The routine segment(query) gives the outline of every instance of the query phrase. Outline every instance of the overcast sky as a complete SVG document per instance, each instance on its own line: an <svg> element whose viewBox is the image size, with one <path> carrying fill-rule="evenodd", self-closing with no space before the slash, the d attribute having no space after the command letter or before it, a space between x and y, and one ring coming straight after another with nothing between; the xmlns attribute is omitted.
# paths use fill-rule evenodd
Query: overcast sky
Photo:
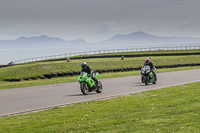
<svg viewBox="0 0 200 133"><path fill-rule="evenodd" d="M15 39L22 36L28 37L33 36L45 35L62 38L66 40L79 39L84 39L89 42L100 41L108 39L117 34L128 34L133 32L142 31L155 35L161 36L200 37L200 0L0 0L0 40L11 39Z"/></svg>

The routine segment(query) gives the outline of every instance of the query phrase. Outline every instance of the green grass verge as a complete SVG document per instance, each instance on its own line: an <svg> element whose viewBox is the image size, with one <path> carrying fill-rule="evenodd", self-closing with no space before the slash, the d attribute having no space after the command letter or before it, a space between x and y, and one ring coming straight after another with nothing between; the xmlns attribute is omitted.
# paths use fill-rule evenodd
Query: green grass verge
<svg viewBox="0 0 200 133"><path fill-rule="evenodd" d="M4 79L10 79L15 78L13 79L32 77L43 76L44 74L48 74L62 72L67 72L80 71L81 69L80 64L84 61L88 63L92 68L93 70L106 69L126 68L129 67L141 67L143 64L146 57L135 57L133 58L127 58L126 57L124 61L122 61L118 58L106 58L90 59L86 59L72 60L72 62L68 63L65 61L59 61L41 62L37 62L26 64L13 66L11 67L0 68L0 89L7 89L24 87L33 86L62 83L69 82L76 82L78 76L52 79L46 79L42 80L42 79L26 81L23 80L19 82L5 82ZM156 57L151 56L152 60L156 66L161 65L187 64L195 63L199 63L200 61L199 59L200 55L192 55L190 56L164 56ZM190 53L199 52L200 50L181 50L177 51L157 51L139 52L135 52L121 53L122 55L129 54L140 54L163 53L186 53L186 52ZM102 74L101 73L100 78L118 77L127 76L138 74L141 72L137 71L137 72L134 71L130 72ZM186 68L179 68L182 69L190 69L190 67ZM175 70L176 68L174 69L169 69L166 71L171 70ZM120 53L114 53L114 55L119 54L121 54ZM198 67L193 67L196 68L200 68ZM160 70L156 71L159 72Z"/></svg>
<svg viewBox="0 0 200 133"><path fill-rule="evenodd" d="M77 82L78 76L76 75L77 76L57 78L47 79L40 79L27 81L15 82L0 81L0 90L7 89L18 88L34 86L46 85L53 84L64 83L73 82ZM100 74L99 79L113 78L120 77L132 76L136 75L140 75L140 71L131 71L127 72L122 72L110 73L106 73ZM195 66L197 67L187 67L175 68L161 69L157 69L157 73L165 72L176 71L185 70L196 69L200 69L200 66Z"/></svg>
<svg viewBox="0 0 200 133"><path fill-rule="evenodd" d="M200 132L200 103L199 105L200 97L199 98L200 90L200 82L196 83L178 86L156 90L133 94L128 96L120 97L108 100L86 102L58 108L54 108L46 111L42 111L37 113L32 113L14 116L0 118L0 132L13 133L13 132L26 133L34 132L41 133L51 133L60 132L58 133L79 132L83 133L90 132L103 132L107 133L126 132L133 132L139 133L143 132L152 133L152 132L159 133L159 132L166 133L178 132L183 133L196 132Z"/></svg>
<svg viewBox="0 0 200 133"><path fill-rule="evenodd" d="M126 67L141 67L143 64L146 57L135 57L133 58L124 58L126 59L122 61L121 62L119 58L111 58L91 59L84 59L74 60L70 63L63 61L42 62L32 63L33 64L18 65L10 67L1 68L0 71L0 81L2 81L5 79L10 79L15 78L13 79L30 77L43 76L44 74L48 74L62 72L68 72L79 71L81 70L80 63L84 61L88 63L94 70L105 69L128 68ZM199 59L200 55L192 55L190 56L168 56L152 57L152 60L156 66L161 65L165 65L184 64L199 63Z"/></svg>

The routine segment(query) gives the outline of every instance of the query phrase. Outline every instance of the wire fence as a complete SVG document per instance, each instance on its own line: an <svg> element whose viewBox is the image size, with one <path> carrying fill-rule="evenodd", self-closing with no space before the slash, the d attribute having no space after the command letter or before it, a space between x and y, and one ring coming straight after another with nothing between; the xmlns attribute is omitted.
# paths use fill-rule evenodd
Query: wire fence
<svg viewBox="0 0 200 133"><path fill-rule="evenodd" d="M56 55L46 56L31 58L24 59L15 61L12 62L15 64L21 64L33 62L38 61L48 60L51 59L68 58L76 56L91 55L98 54L113 53L130 52L134 52L151 51L158 51L163 50L161 51L168 50L189 50L200 49L200 45L198 46L179 46L163 47L156 47L140 48L135 48L119 49L114 49L102 50L98 50L82 52L72 53Z"/></svg>

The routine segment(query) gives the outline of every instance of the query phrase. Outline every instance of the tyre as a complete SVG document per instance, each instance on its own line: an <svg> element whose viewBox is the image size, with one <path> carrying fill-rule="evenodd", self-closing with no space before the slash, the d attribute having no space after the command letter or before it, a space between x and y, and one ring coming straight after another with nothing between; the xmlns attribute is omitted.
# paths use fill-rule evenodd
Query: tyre
<svg viewBox="0 0 200 133"><path fill-rule="evenodd" d="M144 83L144 77L142 75L141 78L142 83Z"/></svg>
<svg viewBox="0 0 200 133"><path fill-rule="evenodd" d="M87 95L89 92L89 88L86 83L80 85L81 92L85 95Z"/></svg>
<svg viewBox="0 0 200 133"><path fill-rule="evenodd" d="M150 77L146 76L144 82L145 80L145 85L149 85L149 78Z"/></svg>
<svg viewBox="0 0 200 133"><path fill-rule="evenodd" d="M102 84L99 80L98 82L96 93L97 91L97 93L101 93L103 89Z"/></svg>

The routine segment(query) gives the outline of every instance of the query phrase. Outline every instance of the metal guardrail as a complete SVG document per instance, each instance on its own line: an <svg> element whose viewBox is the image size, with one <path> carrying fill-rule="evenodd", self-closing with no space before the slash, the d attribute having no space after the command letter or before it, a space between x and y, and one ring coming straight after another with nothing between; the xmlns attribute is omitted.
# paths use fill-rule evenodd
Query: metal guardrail
<svg viewBox="0 0 200 133"><path fill-rule="evenodd" d="M109 53L113 53L130 52L134 52L151 51L168 50L185 50L200 49L200 45L198 46L180 46L164 47L156 47L140 48L136 48L120 49L116 49L102 50L98 50L82 52L74 53L64 54L48 56L44 56L40 57L30 58L14 61L12 62L15 64L22 64L32 62L46 60L52 59L65 58L69 57L69 58L74 56L87 55L102 54Z"/></svg>

